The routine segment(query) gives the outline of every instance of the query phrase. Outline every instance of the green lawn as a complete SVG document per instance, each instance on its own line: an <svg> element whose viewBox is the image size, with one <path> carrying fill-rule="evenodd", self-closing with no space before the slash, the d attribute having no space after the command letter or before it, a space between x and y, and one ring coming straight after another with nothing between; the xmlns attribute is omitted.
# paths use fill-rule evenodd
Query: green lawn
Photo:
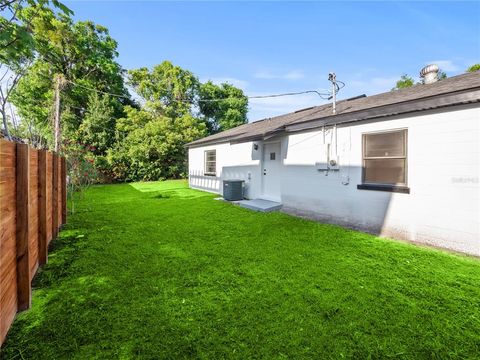
<svg viewBox="0 0 480 360"><path fill-rule="evenodd" d="M94 186L76 204L76 213L70 217L68 225L52 245L48 265L41 270L34 281L33 307L17 317L1 354L2 359L187 358L260 358L271 359L294 358L336 359L343 358L390 358L411 359L478 358L480 351L480 260L389 240L293 217L280 213L256 213L213 199L215 195L188 189L184 181Z"/></svg>

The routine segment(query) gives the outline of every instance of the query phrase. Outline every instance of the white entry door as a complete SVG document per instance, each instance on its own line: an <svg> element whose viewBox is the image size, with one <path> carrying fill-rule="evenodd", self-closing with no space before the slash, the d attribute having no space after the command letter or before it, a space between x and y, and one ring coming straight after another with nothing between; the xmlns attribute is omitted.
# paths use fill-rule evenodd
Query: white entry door
<svg viewBox="0 0 480 360"><path fill-rule="evenodd" d="M268 200L280 202L281 198L280 188L281 176L281 156L280 152L281 148L279 141L278 143L272 143L264 144L263 150L262 187L262 198Z"/></svg>

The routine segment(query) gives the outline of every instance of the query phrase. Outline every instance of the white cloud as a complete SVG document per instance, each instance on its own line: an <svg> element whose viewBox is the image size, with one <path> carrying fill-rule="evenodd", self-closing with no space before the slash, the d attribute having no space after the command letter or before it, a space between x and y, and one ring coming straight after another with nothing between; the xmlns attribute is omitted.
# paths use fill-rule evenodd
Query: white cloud
<svg viewBox="0 0 480 360"><path fill-rule="evenodd" d="M433 60L435 61L431 61L424 65L433 64L439 65L438 66L439 68L444 71L449 71L453 72L458 71L460 70L459 66L454 63L450 60Z"/></svg>
<svg viewBox="0 0 480 360"><path fill-rule="evenodd" d="M232 85L241 89L243 89L247 88L248 84L248 82L244 80L239 79L230 77L212 77L214 78L209 78L201 79L199 80L203 83L209 81L209 80L218 85L222 83L228 83Z"/></svg>
<svg viewBox="0 0 480 360"><path fill-rule="evenodd" d="M258 79L271 79L292 80L296 80L303 79L305 76L302 70L292 70L288 72L282 74L264 70L265 71L259 71L254 74L254 77Z"/></svg>
<svg viewBox="0 0 480 360"><path fill-rule="evenodd" d="M303 72L298 70L294 70L289 72L284 76L284 78L290 80L294 80L301 79L305 77Z"/></svg>

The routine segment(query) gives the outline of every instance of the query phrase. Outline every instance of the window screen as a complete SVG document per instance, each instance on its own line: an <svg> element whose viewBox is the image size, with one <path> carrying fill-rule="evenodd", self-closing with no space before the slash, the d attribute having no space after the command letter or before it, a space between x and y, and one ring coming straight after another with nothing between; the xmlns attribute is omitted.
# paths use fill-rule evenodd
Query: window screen
<svg viewBox="0 0 480 360"><path fill-rule="evenodd" d="M204 174L207 175L215 176L216 174L216 150L206 150L204 155L205 159L204 166Z"/></svg>
<svg viewBox="0 0 480 360"><path fill-rule="evenodd" d="M407 130L399 130L380 133L364 134L363 137L363 182L377 184L406 185L407 181L406 177L407 159Z"/></svg>

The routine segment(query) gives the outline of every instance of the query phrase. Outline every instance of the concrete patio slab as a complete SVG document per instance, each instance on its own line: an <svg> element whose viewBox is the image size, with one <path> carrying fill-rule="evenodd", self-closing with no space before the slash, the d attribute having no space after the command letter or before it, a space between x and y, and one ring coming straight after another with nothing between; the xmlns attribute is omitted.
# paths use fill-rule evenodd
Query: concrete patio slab
<svg viewBox="0 0 480 360"><path fill-rule="evenodd" d="M240 206L251 210L262 212L268 212L280 210L282 208L282 204L278 202L271 201L262 199L254 199L252 200L242 200L237 202Z"/></svg>

